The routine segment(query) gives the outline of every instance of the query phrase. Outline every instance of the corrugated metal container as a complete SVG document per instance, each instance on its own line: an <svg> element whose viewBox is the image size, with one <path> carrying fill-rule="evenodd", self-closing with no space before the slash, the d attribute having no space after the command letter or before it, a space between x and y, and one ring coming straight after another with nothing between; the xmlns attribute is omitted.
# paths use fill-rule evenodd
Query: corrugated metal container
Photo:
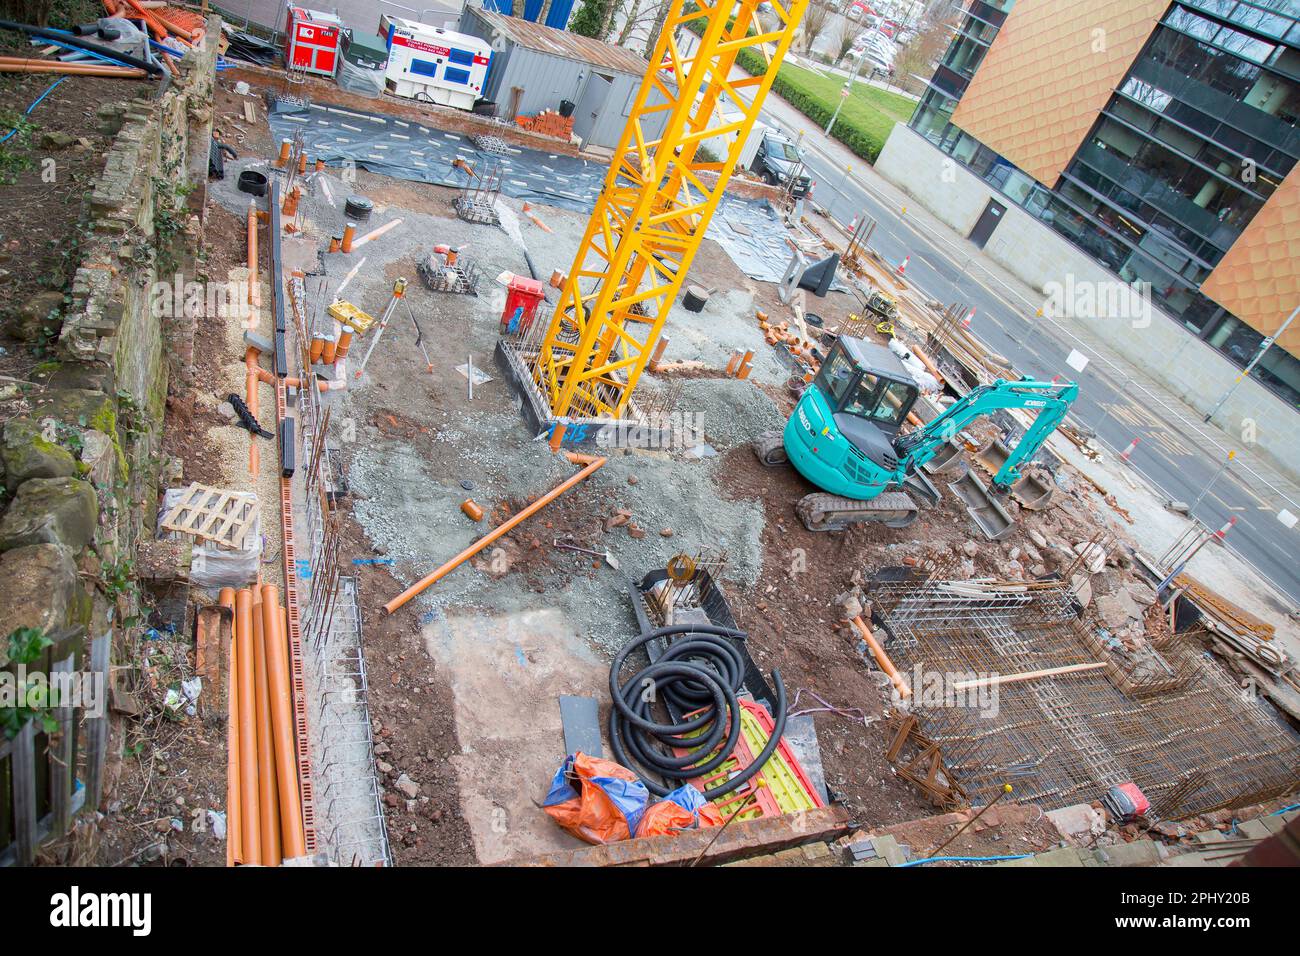
<svg viewBox="0 0 1300 956"><path fill-rule="evenodd" d="M475 7L466 7L459 23L459 31L488 41L495 49L483 96L496 103L496 114L502 118L530 115L549 109L559 109L564 101L574 104L574 132L586 146L616 148L648 63L626 50L563 31ZM657 136L667 118L657 114L648 124L647 135Z"/></svg>

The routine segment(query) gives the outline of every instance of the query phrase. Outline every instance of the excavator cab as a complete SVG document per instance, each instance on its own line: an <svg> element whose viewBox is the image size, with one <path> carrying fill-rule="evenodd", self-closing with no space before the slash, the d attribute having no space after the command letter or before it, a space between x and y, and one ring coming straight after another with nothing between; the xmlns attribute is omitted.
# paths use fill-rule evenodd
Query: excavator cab
<svg viewBox="0 0 1300 956"><path fill-rule="evenodd" d="M804 393L783 432L764 439L764 448L755 447L763 464L774 465L787 459L810 481L831 494L864 501L900 486L894 441L918 396L918 386L895 355L887 349L863 339L841 336L832 347L817 376Z"/></svg>
<svg viewBox="0 0 1300 956"><path fill-rule="evenodd" d="M860 430L854 420L868 423L891 440L896 436L918 395L917 385L894 354L888 349L861 339L841 337L832 348L814 383L837 416L847 416L841 427L856 431Z"/></svg>

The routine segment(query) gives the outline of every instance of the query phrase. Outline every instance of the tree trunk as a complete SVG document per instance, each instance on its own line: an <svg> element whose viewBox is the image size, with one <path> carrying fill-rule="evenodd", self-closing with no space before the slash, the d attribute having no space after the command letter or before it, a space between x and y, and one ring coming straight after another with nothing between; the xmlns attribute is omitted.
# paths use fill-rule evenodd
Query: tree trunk
<svg viewBox="0 0 1300 956"><path fill-rule="evenodd" d="M640 12L642 0L631 0L631 5L628 11L626 19L617 41L617 46L622 46L626 43L631 32L635 24L636 19Z"/></svg>
<svg viewBox="0 0 1300 956"><path fill-rule="evenodd" d="M651 61L669 11L670 4L669 0L661 0L655 15L648 39L644 55L647 61Z"/></svg>
<svg viewBox="0 0 1300 956"><path fill-rule="evenodd" d="M612 29L614 17L616 10L620 4L620 0L608 0L600 32L596 39L603 41L607 40Z"/></svg>

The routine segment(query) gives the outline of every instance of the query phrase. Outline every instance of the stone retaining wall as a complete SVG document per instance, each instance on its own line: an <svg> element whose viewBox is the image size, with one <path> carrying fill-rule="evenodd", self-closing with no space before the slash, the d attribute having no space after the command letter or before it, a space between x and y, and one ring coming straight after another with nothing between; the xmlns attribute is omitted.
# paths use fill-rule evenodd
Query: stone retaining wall
<svg viewBox="0 0 1300 956"><path fill-rule="evenodd" d="M216 56L215 45L188 54L160 98L155 87L130 102L104 103L95 116L112 141L90 199L90 219L58 342L58 366L44 386L26 393L27 413L3 422L0 437L0 668L9 664L7 636L19 627L34 627L64 639L44 656L53 659L87 647L89 639L119 625L135 609L132 561L137 543L153 525L159 484L161 432L170 377L183 381L191 359L184 350L185 322L154 314L151 292L160 275L178 271L193 278L200 231L185 198L204 187ZM208 36L220 36L219 20L209 20ZM103 82L104 93L111 94L112 81Z"/></svg>

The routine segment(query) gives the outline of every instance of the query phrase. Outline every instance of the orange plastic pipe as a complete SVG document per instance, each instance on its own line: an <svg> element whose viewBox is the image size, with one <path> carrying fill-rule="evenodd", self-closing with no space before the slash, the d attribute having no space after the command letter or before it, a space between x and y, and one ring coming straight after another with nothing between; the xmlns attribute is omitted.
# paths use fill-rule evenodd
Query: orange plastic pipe
<svg viewBox="0 0 1300 956"><path fill-rule="evenodd" d="M258 254L257 221L256 210L251 201L247 217L247 241L249 280L249 292L248 301L255 308L260 308L261 304L260 295L260 285L258 273Z"/></svg>
<svg viewBox="0 0 1300 956"><path fill-rule="evenodd" d="M258 364L258 351L250 345L246 350L246 392L245 403L255 416L258 406L258 386L260 368ZM249 455L249 471L250 475L256 476L260 470L260 452L254 436L250 434Z"/></svg>
<svg viewBox="0 0 1300 956"><path fill-rule="evenodd" d="M911 690L904 681L889 657L876 639L872 631L859 615L853 618L851 622L859 632L868 646L881 670L887 675L903 699L909 698L912 694Z"/></svg>
<svg viewBox="0 0 1300 956"><path fill-rule="evenodd" d="M131 7L136 13L145 23L156 40L162 40L166 38L167 34L167 30L162 24L158 22L153 13L140 6L136 0L126 0L127 5Z"/></svg>
<svg viewBox="0 0 1300 956"><path fill-rule="evenodd" d="M345 254L351 253L354 244L355 232L355 226L351 224L347 224L343 234L341 246L341 251Z"/></svg>
<svg viewBox="0 0 1300 956"><path fill-rule="evenodd" d="M345 358L348 353L353 337L353 333L345 329L340 333L337 344L335 354L336 360Z"/></svg>
<svg viewBox="0 0 1300 956"><path fill-rule="evenodd" d="M540 510L552 501L584 480L605 464L606 457L594 457L569 453L565 456L572 462L588 462L583 469L519 512L390 601L383 607L386 613L391 614L446 575Z"/></svg>
<svg viewBox="0 0 1300 956"><path fill-rule="evenodd" d="M244 588L236 594L236 610L238 677L240 789L243 859L245 864L256 865L262 863L260 833L260 808L257 772L254 634L252 620L252 591Z"/></svg>
<svg viewBox="0 0 1300 956"><path fill-rule="evenodd" d="M256 740L258 764L258 786L261 811L260 832L263 866L279 866L281 861L278 806L276 788L276 763L271 736L271 720L266 648L268 644L264 616L264 602L255 599L252 610L254 644L256 730ZM253 596L261 597L256 588Z"/></svg>
<svg viewBox="0 0 1300 956"><path fill-rule="evenodd" d="M234 588L221 588L218 599L220 605L229 609L232 616L232 639L227 655L228 663L227 686L227 824L226 857L227 867L242 862L243 854L239 799L238 716L236 637L236 598Z"/></svg>
<svg viewBox="0 0 1300 956"><path fill-rule="evenodd" d="M263 625L266 638L266 656L271 714L271 726L275 749L283 856L287 858L303 856L306 851L298 783L297 762L292 711L287 644L277 587L266 583L262 588Z"/></svg>
<svg viewBox="0 0 1300 956"><path fill-rule="evenodd" d="M137 68L103 65L54 63L46 60L17 60L5 58L0 60L0 73L18 73L76 75L140 79L146 77L146 71Z"/></svg>
<svg viewBox="0 0 1300 956"><path fill-rule="evenodd" d="M909 349L917 359L921 361L930 372L941 384L945 382L945 377L931 358L926 353L916 346L908 346Z"/></svg>

